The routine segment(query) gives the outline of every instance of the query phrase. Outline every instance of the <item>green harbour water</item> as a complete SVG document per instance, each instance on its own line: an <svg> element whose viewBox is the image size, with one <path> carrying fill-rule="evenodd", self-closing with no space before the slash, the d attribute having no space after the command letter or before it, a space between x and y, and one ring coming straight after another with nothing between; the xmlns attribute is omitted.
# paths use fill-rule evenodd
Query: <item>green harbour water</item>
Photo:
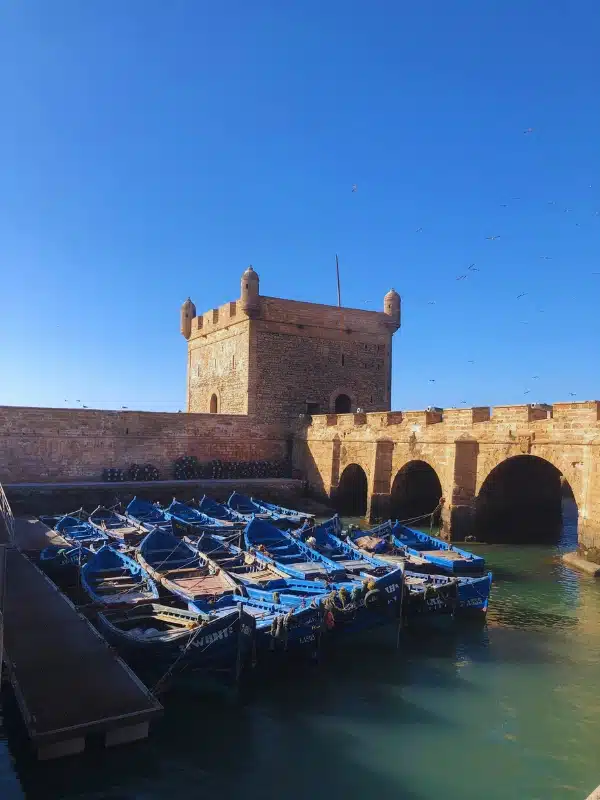
<svg viewBox="0 0 600 800"><path fill-rule="evenodd" d="M284 674L260 677L238 703L180 693L165 697L166 712L146 742L45 764L35 763L11 735L0 742L0 798L22 797L49 800L152 800L156 798L327 798L406 798L412 800L534 800L584 799L600 782L600 584L565 567L560 560L560 549L573 549L576 539L575 526L566 524L560 546L473 546L473 550L486 557L495 577L487 622L438 620L436 624L405 629L397 651L395 629L378 630L337 649L320 666L287 669ZM10 731L11 704L7 704L5 728Z"/></svg>

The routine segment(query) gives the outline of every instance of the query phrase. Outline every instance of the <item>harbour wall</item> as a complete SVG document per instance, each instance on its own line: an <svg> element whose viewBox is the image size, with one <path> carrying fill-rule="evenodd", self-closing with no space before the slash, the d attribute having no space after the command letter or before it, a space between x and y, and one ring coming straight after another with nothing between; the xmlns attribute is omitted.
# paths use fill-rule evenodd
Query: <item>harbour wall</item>
<svg viewBox="0 0 600 800"><path fill-rule="evenodd" d="M255 495L264 500L298 508L306 503L303 493L303 482L298 479L243 479L193 480L140 482L85 482L29 484L8 484L4 486L7 497L14 514L32 514L36 516L47 514L64 514L83 508L89 512L101 505L110 507L120 502L124 507L135 496L167 506L174 497L183 502L201 499L205 493L221 502L225 502L234 490L250 496Z"/></svg>
<svg viewBox="0 0 600 800"><path fill-rule="evenodd" d="M104 468L127 468L133 463L151 463L159 469L162 478L172 477L173 461L182 456L195 456L201 461L219 460L228 461L282 460L291 454L291 439L284 425L263 423L246 415L192 414L0 406L0 484L100 481Z"/></svg>

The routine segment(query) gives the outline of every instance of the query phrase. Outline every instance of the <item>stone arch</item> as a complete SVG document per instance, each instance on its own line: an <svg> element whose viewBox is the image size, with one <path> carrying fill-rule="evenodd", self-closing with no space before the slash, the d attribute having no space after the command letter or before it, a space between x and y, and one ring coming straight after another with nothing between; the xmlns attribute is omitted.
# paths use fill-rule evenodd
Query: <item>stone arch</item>
<svg viewBox="0 0 600 800"><path fill-rule="evenodd" d="M573 485L558 467L550 459L528 453L521 453L502 460L490 470L481 485L475 501L475 531L478 539L488 542L527 543L557 543L566 530L577 542L577 526L578 508Z"/></svg>
<svg viewBox="0 0 600 800"><path fill-rule="evenodd" d="M335 389L330 396L328 405L330 413L351 413L357 409L357 403L356 396L349 387L342 386ZM349 411L342 412L340 411L336 411L336 399L343 395L350 399L350 407Z"/></svg>
<svg viewBox="0 0 600 800"><path fill-rule="evenodd" d="M406 520L425 515L431 514L438 506L443 493L441 481L435 468L425 459L417 458L408 461L397 471L391 485L390 496L390 510L392 519ZM439 509L434 521L439 523ZM426 525L430 520L425 520Z"/></svg>
<svg viewBox="0 0 600 800"><path fill-rule="evenodd" d="M211 393L209 401L209 413L215 414L220 412L221 405L219 395L216 390Z"/></svg>
<svg viewBox="0 0 600 800"><path fill-rule="evenodd" d="M361 517L366 516L368 500L368 480L366 471L358 464L352 463L345 467L340 476L334 499L336 508L339 513L348 516Z"/></svg>

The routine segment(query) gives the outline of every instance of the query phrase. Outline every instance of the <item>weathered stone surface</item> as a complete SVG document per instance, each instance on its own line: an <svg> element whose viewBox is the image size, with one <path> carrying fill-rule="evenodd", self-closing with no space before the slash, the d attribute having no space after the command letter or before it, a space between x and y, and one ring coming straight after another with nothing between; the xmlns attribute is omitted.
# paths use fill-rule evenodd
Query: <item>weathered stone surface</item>
<svg viewBox="0 0 600 800"><path fill-rule="evenodd" d="M291 420L304 413L324 413L335 410L336 398L342 394L348 396L351 410L386 410L390 408L392 335L399 326L399 298L396 294L398 308L387 305L387 311L378 312L301 302L259 295L256 281L251 288L252 302L250 307L243 297L186 322L185 333L188 340L188 411L240 414L255 414L264 421ZM247 290L242 277L242 295Z"/></svg>
<svg viewBox="0 0 600 800"><path fill-rule="evenodd" d="M384 496L390 495L394 478L404 466L413 461L424 461L434 469L439 479L445 500L442 521L447 534L457 538L470 533L477 498L486 479L497 466L513 456L526 455L537 456L554 465L571 487L578 508L580 540L585 547L599 546L600 539L600 402L555 404L551 410L543 412L530 406L506 406L490 409L450 409L442 413L421 411L370 413L357 425L351 415L322 415L298 430L295 445L296 460L302 465L312 486L325 494L334 493L344 470L349 464L359 464L367 475L369 498L376 497L379 508L385 505Z"/></svg>
<svg viewBox="0 0 600 800"><path fill-rule="evenodd" d="M153 463L165 478L171 476L173 461L182 455L195 455L202 461L217 459L231 461L285 458L287 450L287 429L282 425L261 423L248 416L225 415L55 409L12 407L0 407L0 483L10 483L100 480L103 467L127 468L131 463Z"/></svg>

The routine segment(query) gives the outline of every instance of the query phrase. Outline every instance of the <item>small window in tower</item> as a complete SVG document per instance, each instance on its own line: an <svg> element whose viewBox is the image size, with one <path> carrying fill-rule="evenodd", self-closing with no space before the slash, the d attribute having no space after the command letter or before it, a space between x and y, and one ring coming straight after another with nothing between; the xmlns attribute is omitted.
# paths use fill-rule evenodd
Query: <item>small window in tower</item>
<svg viewBox="0 0 600 800"><path fill-rule="evenodd" d="M216 394L211 395L210 404L210 413L218 413L218 399Z"/></svg>
<svg viewBox="0 0 600 800"><path fill-rule="evenodd" d="M345 357L342 353L341 360L341 365L344 366L345 362Z"/></svg>
<svg viewBox="0 0 600 800"><path fill-rule="evenodd" d="M235 355L232 355L232 369L235 370Z"/></svg>
<svg viewBox="0 0 600 800"><path fill-rule="evenodd" d="M197 377L200 377L201 373L201 368L199 363L197 366Z"/></svg>
<svg viewBox="0 0 600 800"><path fill-rule="evenodd" d="M351 409L351 400L349 396L345 394L341 394L336 397L334 409L336 414L341 414L350 413Z"/></svg>
<svg viewBox="0 0 600 800"><path fill-rule="evenodd" d="M245 287L247 291L249 289L249 285L247 282Z"/></svg>

